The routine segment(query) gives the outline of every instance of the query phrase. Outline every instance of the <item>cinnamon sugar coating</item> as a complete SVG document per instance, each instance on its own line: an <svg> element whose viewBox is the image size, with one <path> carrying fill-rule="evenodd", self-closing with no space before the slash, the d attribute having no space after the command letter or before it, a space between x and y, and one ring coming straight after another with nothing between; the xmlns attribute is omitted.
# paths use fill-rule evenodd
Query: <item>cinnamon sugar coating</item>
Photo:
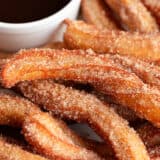
<svg viewBox="0 0 160 160"><path fill-rule="evenodd" d="M111 11L108 7L103 0L82 0L81 9L82 7L82 14L83 18L86 22L94 25L98 27L99 28L112 30L113 29L117 29L119 28L117 23L113 17Z"/></svg>
<svg viewBox="0 0 160 160"><path fill-rule="evenodd" d="M141 79L143 80L143 82L148 84L152 86L156 86L156 87L160 88L160 67L153 64L139 59L134 57L117 55L112 55L106 54L105 57L112 61L112 65L113 64L119 68L123 69L129 72L134 73Z"/></svg>
<svg viewBox="0 0 160 160"><path fill-rule="evenodd" d="M66 127L63 128L64 124L63 124L57 120L56 121L49 116L49 114L40 112L42 113L32 114L30 114L25 121L23 128L23 132L26 139L36 150L38 152L44 155L50 159L75 160L79 159L80 160L90 160L94 159L97 160L101 160L101 158L99 157L93 152L84 148L74 144L75 143L70 140L72 139L66 131ZM59 128L59 124L60 126L62 128Z"/></svg>
<svg viewBox="0 0 160 160"><path fill-rule="evenodd" d="M130 128L125 120L124 120L115 113L114 110L105 104L105 105L99 100L95 96L86 93L82 91L75 90L69 87L64 87L63 85L57 84L52 81L53 80L49 81L41 81L27 82L20 86L21 90L24 91L24 95L29 98L33 101L43 106L48 110L51 110L54 114L74 120L84 122L88 122L93 129L106 141L109 139L116 153L116 156L120 159L148 159L145 148L139 137L137 135L134 130ZM137 153L140 151L142 153Z"/></svg>
<svg viewBox="0 0 160 160"><path fill-rule="evenodd" d="M45 63L47 67L59 68L63 66L68 67L74 65L79 65L84 64L89 65L110 66L118 68L120 68L127 71L128 72L134 73L146 83L158 87L160 83L159 80L159 76L160 70L159 66L154 65L150 63L133 57L127 56L117 55L119 54L113 55L107 54L103 55L99 55L95 53L90 49L85 51L81 50L68 50L62 49L62 50L40 49L33 49L29 50L22 50L10 60L9 59L7 64L2 71L5 75L6 77L5 69L8 73L8 67L10 69L9 74L10 78L13 71L13 76L11 77L14 78L15 76L14 69L21 65L20 61L24 60L26 61L22 63L27 63L27 60L33 56L34 57L41 60L42 61L41 57L43 57L43 64L38 64L38 60L35 64L42 68L43 69L41 66L45 65ZM3 60L2 63L4 63Z"/></svg>
<svg viewBox="0 0 160 160"><path fill-rule="evenodd" d="M160 117L158 116L160 111L159 103L160 99L160 93L158 89L147 84L146 84L134 74L124 70L118 68L106 61L106 66L95 65L96 61L103 64L105 62L100 59L95 57L88 58L86 59L87 55L81 57L81 59L76 59L69 56L65 58L60 54L73 53L78 51L71 52L66 50L59 51L57 50L45 50L33 49L31 50L23 50L18 54L13 57L4 67L2 71L2 81L5 86L11 86L18 82L26 80L44 79L48 78L70 80L77 81L83 83L89 83L95 87L99 91L103 93L112 97L117 103L130 108L134 110L137 114L153 123L155 125L159 127L160 125ZM59 54L61 56L55 56Z"/></svg>
<svg viewBox="0 0 160 160"><path fill-rule="evenodd" d="M152 60L152 61L157 60L160 58L160 33L153 33L143 34L136 32L132 33L123 31L117 31L113 30L111 31L99 29L82 21L74 21L66 20L67 28L67 29L64 35L64 40L68 47L72 49L87 49L91 48L92 49L98 53L109 53L114 54L127 55L134 56L138 58Z"/></svg>
<svg viewBox="0 0 160 160"><path fill-rule="evenodd" d="M154 18L155 17L152 17L149 11L148 11L140 0L105 0L106 2L110 7L117 15L120 19L120 20L123 25L127 30L131 31L148 32L154 32L159 31L158 25L157 24Z"/></svg>

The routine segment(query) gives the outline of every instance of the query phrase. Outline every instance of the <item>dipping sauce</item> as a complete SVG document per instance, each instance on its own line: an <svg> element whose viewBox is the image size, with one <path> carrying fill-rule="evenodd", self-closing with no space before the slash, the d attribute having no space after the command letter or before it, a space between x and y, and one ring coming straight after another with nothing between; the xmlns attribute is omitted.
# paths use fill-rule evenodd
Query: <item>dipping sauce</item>
<svg viewBox="0 0 160 160"><path fill-rule="evenodd" d="M0 7L0 22L17 23L22 23L29 22L42 19L43 18L47 17L58 11L66 5L70 0L1 0Z"/></svg>

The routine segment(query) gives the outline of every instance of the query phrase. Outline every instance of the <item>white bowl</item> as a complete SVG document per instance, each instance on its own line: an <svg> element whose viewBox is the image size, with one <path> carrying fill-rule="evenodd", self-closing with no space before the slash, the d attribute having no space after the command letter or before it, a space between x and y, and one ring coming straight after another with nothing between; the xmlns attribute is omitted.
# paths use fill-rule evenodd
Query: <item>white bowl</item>
<svg viewBox="0 0 160 160"><path fill-rule="evenodd" d="M0 50L9 51L16 51L23 48L28 48L37 47L46 43L52 39L53 40L61 40L62 38L63 30L64 30L61 24L61 23L65 18L76 19L79 9L81 0L71 0L67 5L56 13L48 17L36 21L24 23L8 23L0 22Z"/></svg>

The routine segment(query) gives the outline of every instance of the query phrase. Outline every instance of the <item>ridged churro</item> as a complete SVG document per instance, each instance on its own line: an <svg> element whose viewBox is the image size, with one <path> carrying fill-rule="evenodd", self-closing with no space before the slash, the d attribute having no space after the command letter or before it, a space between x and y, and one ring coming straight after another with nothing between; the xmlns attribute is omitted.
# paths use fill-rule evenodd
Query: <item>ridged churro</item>
<svg viewBox="0 0 160 160"><path fill-rule="evenodd" d="M55 61L52 63L56 65L64 65L67 67L74 65L81 64L99 65L102 66L109 65L121 68L129 72L134 73L144 81L144 82L154 86L154 85L158 87L160 86L159 77L160 70L159 67L153 65L147 62L137 59L133 57L117 55L111 55L107 54L103 55L98 55L96 54L91 50L84 51L80 50L71 51L65 50L31 50L27 51L21 51L25 53L24 54L27 52L32 52L35 56L38 52L38 54L42 54L53 58L50 59ZM131 120L131 118L135 119L135 116L130 116L134 113L132 111L128 116L128 110L125 106L124 110L123 107L116 107L118 111L121 115L125 115L122 113L127 113L125 117ZM61 61L61 64L59 64L59 61Z"/></svg>
<svg viewBox="0 0 160 160"><path fill-rule="evenodd" d="M159 115L158 117L160 111L159 106L160 100L159 102L160 93L158 89L154 87L150 87L149 85L143 83L138 77L133 74L132 74L120 69L108 66L103 67L101 66L92 66L94 65L88 66L82 65L80 66L70 67L56 70L55 68L54 73L55 74L50 74L54 72L49 72L49 76L44 75L46 76L44 77L71 80L72 80L84 83L89 83L93 85L97 91L99 91L105 94L110 96L119 104L129 107L129 108L134 110L139 116L148 120L158 127L160 127L160 125L159 120L160 122ZM37 78L40 79L40 77Z"/></svg>
<svg viewBox="0 0 160 160"><path fill-rule="evenodd" d="M98 91L102 92L107 95L111 96L117 103L123 105L132 109L139 115L144 118L150 121L155 125L159 127L160 125L159 120L160 122L159 114L160 110L159 107L160 103L159 100L160 94L159 90L146 84L134 74L118 68L111 65L99 66L91 64L86 64L86 62L80 61L78 63L69 57L69 60L65 59L67 61L62 61L54 58L54 53L59 53L58 51L50 50L39 50L34 50L22 51L7 63L4 67L2 71L2 81L4 85L8 87L12 86L18 82L26 80L45 79L47 78L62 79L77 81L85 83L89 83L93 85Z"/></svg>
<svg viewBox="0 0 160 160"><path fill-rule="evenodd" d="M52 81L35 81L33 82L27 82L21 85L21 90L24 91L24 95L29 98L33 101L45 107L45 109L50 110L55 114L59 115L66 118L78 121L82 121L88 122L103 139L108 142L108 138L111 143L116 153L116 156L120 159L128 159L129 157L132 159L149 159L146 153L145 148L136 133L129 127L127 123L114 112L114 110L109 107L105 104L105 105L94 96L90 94L69 88L62 86L64 85L57 84ZM28 90L32 91L29 93L26 91ZM143 153L138 153L140 150ZM37 90L39 92L33 92ZM136 148L133 146L138 146L136 147ZM141 147L139 149L137 147Z"/></svg>
<svg viewBox="0 0 160 160"><path fill-rule="evenodd" d="M66 20L67 25L67 29L64 35L64 40L67 46L72 49L87 49L91 48L92 49L98 53L105 53L127 55L133 56L138 58L145 59L153 61L160 59L160 33L143 34L137 33L132 33L121 31L115 31L101 30L91 25L87 24L82 21L72 21Z"/></svg>
<svg viewBox="0 0 160 160"><path fill-rule="evenodd" d="M62 42L52 42L39 48L27 49L21 49L16 55L2 53L0 61L0 160L7 160L105 160L160 160L160 50L160 0L82 0L81 7L84 21L66 19L63 23L67 25Z"/></svg>
<svg viewBox="0 0 160 160"><path fill-rule="evenodd" d="M34 54L40 53L45 55L51 56L54 61L55 65L59 60L64 65L68 66L80 64L100 65L101 66L109 65L117 67L125 70L129 72L134 73L146 83L151 85L154 86L160 87L160 67L145 61L133 57L127 56L117 55L119 54L113 55L109 54L101 55L95 54L94 51L90 50L83 51L83 50L58 50L40 49L38 50L31 50L23 51L22 50L23 54L30 52ZM2 59L2 61L0 61L0 65L2 62L3 66L9 59L8 60Z"/></svg>
<svg viewBox="0 0 160 160"><path fill-rule="evenodd" d="M35 105L30 102L29 101L15 95L9 92L8 94L3 92L1 93L0 91L0 112L1 110L0 123L2 125L8 125L17 127L21 127L27 116L28 116L29 112L40 114L42 114ZM54 119L48 116L48 117L46 115L46 119L42 121L44 124L45 126L45 122L47 122L49 127L52 127L52 131L59 136L61 136L61 138L69 143L73 143L78 146L87 147L89 148L89 144L83 142L83 140L77 136L62 122L56 119ZM62 130L65 131L65 134L62 134ZM92 149L92 146L90 146L90 149ZM48 121L47 120L47 118L50 118ZM49 122L52 121L51 125Z"/></svg>
<svg viewBox="0 0 160 160"><path fill-rule="evenodd" d="M83 160L90 160L92 159L99 160L102 159L95 154L95 153L84 148L74 144L76 142L72 142L70 137L67 132L65 134L66 128L63 128L63 124L60 123L61 128L59 128L59 125L57 120L56 122L46 113L39 113L37 114L30 114L25 121L23 128L23 132L26 139L36 150L38 152L42 154L51 159L56 159L69 160L67 159L74 160L78 160L76 159ZM58 123L58 128L57 126Z"/></svg>
<svg viewBox="0 0 160 160"><path fill-rule="evenodd" d="M140 0L105 0L106 2L110 7L119 17L121 22L126 29L130 31L134 31L145 32L154 32L159 31L158 25L157 24L155 20L148 11Z"/></svg>
<svg viewBox="0 0 160 160"><path fill-rule="evenodd" d="M113 29L117 29L119 28L118 25L114 19L112 15L110 10L103 0L82 0L82 5L81 3L82 9L82 14L83 18L86 22L94 25L98 27L99 28L112 30Z"/></svg>
<svg viewBox="0 0 160 160"><path fill-rule="evenodd" d="M90 59L92 60L92 64L100 65L104 65L110 63L112 64L110 65L118 66L118 67L128 71L128 72L132 72L136 74L139 77L146 83L151 84L149 85L154 85L158 87L160 86L159 78L160 68L157 66L159 62L158 61L153 63L152 63L145 61L129 56L124 56L116 54L114 55L110 54L106 54L102 56L98 56L98 54L95 54L90 48L89 50L83 51L77 51L77 54L75 51L71 51L64 53L66 57L67 55L73 58L75 55L75 60L77 55L79 55L79 57L77 57L78 61L80 61L82 57L80 57L84 54L87 54L87 56L85 56L86 63L89 63L88 59ZM123 110L117 109L123 107L115 107L119 113L129 119L131 118L135 119L135 116L133 116L132 115L134 115L132 111L132 114L131 116L130 112L126 110L128 110L127 108ZM59 49L67 48L63 42L55 42L50 45L48 45L48 48ZM4 64L7 62L5 59L2 59L2 61L0 61L0 67L2 62L3 65ZM63 55L61 51L61 54L59 52L58 54ZM95 57L96 60L95 61L93 57ZM90 0L86 0L89 1L90 3ZM129 115L126 114L128 114L129 112ZM99 62L98 60L99 58Z"/></svg>
<svg viewBox="0 0 160 160"><path fill-rule="evenodd" d="M67 67L84 64L87 65L91 65L108 66L117 67L125 70L128 72L134 73L146 83L157 86L157 88L160 84L159 79L159 74L160 70L159 67L144 61L138 59L133 57L117 55L112 55L108 54L102 55L95 54L92 50L85 50L87 51L79 50L61 50L41 49L33 49L29 50L23 50L18 53L20 54L15 55L11 61L15 61L14 64L10 64L9 59L8 62L3 69L6 79L7 73L5 73L8 69L9 68L13 67L8 74L8 80L10 76L12 78L11 82L14 82L13 79L15 76L14 69L18 67L21 64L18 62L16 65L16 61L20 61L22 60L20 59L24 59L24 65L25 63L25 58L33 57L38 58L42 57L45 58L45 63L50 62L50 68L52 67L54 68L55 66L59 68L64 66ZM12 75L11 71L13 72L13 76L10 75ZM18 71L17 74L19 74Z"/></svg>

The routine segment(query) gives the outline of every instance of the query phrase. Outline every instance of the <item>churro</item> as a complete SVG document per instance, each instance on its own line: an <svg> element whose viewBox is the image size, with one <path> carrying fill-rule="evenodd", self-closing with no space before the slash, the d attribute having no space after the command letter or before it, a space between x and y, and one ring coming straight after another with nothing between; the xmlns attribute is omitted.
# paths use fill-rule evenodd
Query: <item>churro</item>
<svg viewBox="0 0 160 160"><path fill-rule="evenodd" d="M6 92L5 95L3 90L2 94L0 91L0 112L1 110L0 123L2 125L8 125L17 127L21 127L30 112L34 113L41 114L43 115L37 107L37 106L30 102L9 92L8 95ZM48 117L46 115L46 117L42 122L44 126L46 121L46 123L48 123L48 127L51 127L52 129L51 131L55 134L57 134L58 138L62 138L65 142L73 144L77 146L87 147L91 149L92 146L86 145L87 144L83 142L83 140L74 134L62 121L52 118L48 115ZM86 152L89 154L91 151ZM50 121L53 123L49 123ZM43 117L42 115L41 119ZM64 131L65 133L65 134L63 133ZM62 136L63 134L63 138Z"/></svg>
<svg viewBox="0 0 160 160"><path fill-rule="evenodd" d="M125 70L131 73L135 73L139 78L143 80L143 82L144 82L152 86L156 86L156 87L160 88L160 67L148 62L146 62L142 60L132 57L129 56L113 55L106 54L105 56L107 60L108 57L108 60L112 61L112 64L117 67Z"/></svg>
<svg viewBox="0 0 160 160"><path fill-rule="evenodd" d="M67 135L69 134L65 132L67 128L63 128L64 125L60 122L56 121L49 116L49 114L40 112L42 113L34 114L30 114L26 119L23 128L23 132L26 139L36 150L38 152L44 155L50 159L58 159L69 160L67 159L74 160L78 159L81 160L90 160L92 159L98 160L102 159L95 154L95 153L84 148L74 144L76 142L72 142L70 136ZM61 128L58 128L60 124Z"/></svg>
<svg viewBox="0 0 160 160"><path fill-rule="evenodd" d="M45 58L45 63L50 62L50 68L55 68L55 66L59 68L64 67L62 66L69 67L75 65L79 65L83 64L87 65L91 65L108 66L117 67L127 71L128 72L134 73L146 83L150 84L151 85L159 86L160 82L159 81L159 74L160 70L159 67L144 61L137 59L133 57L117 55L109 55L111 54L99 55L95 54L92 50L82 51L84 50L61 50L41 49L33 49L29 50L23 50L21 51L10 60L7 61L9 62L5 66L3 70L4 73L6 78L9 79L10 76L12 79L12 83L14 82L13 78L20 73L15 73L14 71L20 64L21 59L24 60L24 65L27 58L35 57L34 59L42 57ZM8 74L6 73L11 67L13 67ZM39 65L39 67L42 66L41 68L43 68L43 66L44 65ZM13 64L10 63L13 61ZM16 61L18 62L16 65ZM8 78L6 76L8 75ZM13 76L12 74L13 71Z"/></svg>
<svg viewBox="0 0 160 160"><path fill-rule="evenodd" d="M92 49L98 53L105 53L127 55L133 56L138 58L145 59L153 61L160 59L160 33L143 34L137 33L133 33L121 31L117 31L113 30L111 31L105 30L101 30L97 28L82 21L72 21L66 20L67 28L67 29L64 35L64 40L67 46L72 49L87 49L91 48Z"/></svg>
<svg viewBox="0 0 160 160"><path fill-rule="evenodd" d="M118 25L114 19L109 8L107 6L103 0L83 0L82 3L82 14L83 18L86 22L94 25L98 27L99 28L112 30L113 29L117 29L119 28Z"/></svg>
<svg viewBox="0 0 160 160"><path fill-rule="evenodd" d="M160 122L159 113L160 112L159 105L159 100L160 94L159 90L146 84L134 74L118 68L114 66L110 65L101 66L90 64L86 64L86 62L80 61L78 63L69 57L69 60L66 58L64 62L53 57L55 52L55 54L60 52L54 50L41 50L35 49L37 50L29 50L27 51L23 50L6 64L2 70L2 81L4 85L8 87L12 86L21 81L27 80L44 79L48 78L59 79L63 79L77 81L84 83L89 83L95 87L99 91L103 93L112 97L117 103L130 108L134 110L137 114L146 119L150 121L155 125L159 127L160 125L159 120Z"/></svg>
<svg viewBox="0 0 160 160"><path fill-rule="evenodd" d="M155 20L151 15L140 0L105 0L106 2L110 7L117 15L120 19L121 23L122 23L126 30L132 31L147 32L158 32L159 30L158 26Z"/></svg>
<svg viewBox="0 0 160 160"><path fill-rule="evenodd" d="M105 104L105 105L94 96L90 94L69 88L62 86L64 85L57 84L52 81L36 81L32 82L27 82L23 85L21 85L21 90L25 91L24 95L29 98L33 101L45 107L45 109L52 111L55 114L70 119L83 122L83 121L88 122L91 126L104 140L108 142L108 138L111 143L115 152L116 152L116 156L120 159L128 159L129 157L133 159L148 159L148 155L146 153L145 148L140 139L134 131L128 125L125 121L114 112L115 111ZM32 91L28 94L27 90ZM38 91L35 95L34 91ZM140 151L142 153L137 153Z"/></svg>

